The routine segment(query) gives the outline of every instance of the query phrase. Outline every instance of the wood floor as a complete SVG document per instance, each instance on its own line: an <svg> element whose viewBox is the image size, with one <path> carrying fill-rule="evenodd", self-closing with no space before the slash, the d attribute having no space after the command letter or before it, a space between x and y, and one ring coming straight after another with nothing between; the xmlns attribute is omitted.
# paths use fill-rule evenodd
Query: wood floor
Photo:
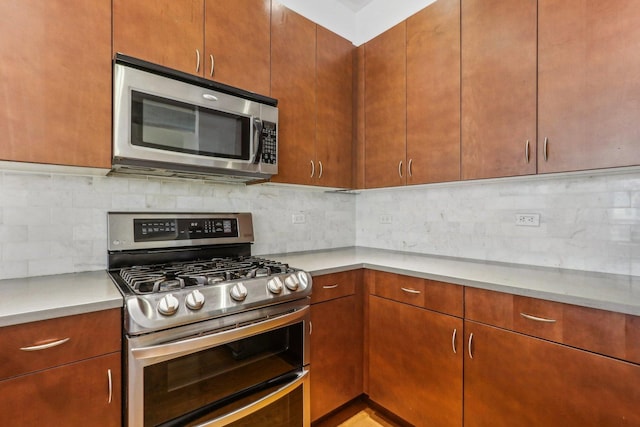
<svg viewBox="0 0 640 427"><path fill-rule="evenodd" d="M406 427L407 424L396 418L365 398L366 397L360 397L327 416L313 423L311 427Z"/></svg>

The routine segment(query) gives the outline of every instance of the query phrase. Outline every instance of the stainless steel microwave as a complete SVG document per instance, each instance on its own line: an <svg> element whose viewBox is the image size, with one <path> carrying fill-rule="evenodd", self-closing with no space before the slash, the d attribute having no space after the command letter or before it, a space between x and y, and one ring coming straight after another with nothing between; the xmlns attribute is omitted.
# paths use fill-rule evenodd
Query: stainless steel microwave
<svg viewBox="0 0 640 427"><path fill-rule="evenodd" d="M243 182L268 179L278 171L278 111L275 99L228 86L118 54L114 62L114 104L112 173L126 173L191 178L203 178Z"/></svg>

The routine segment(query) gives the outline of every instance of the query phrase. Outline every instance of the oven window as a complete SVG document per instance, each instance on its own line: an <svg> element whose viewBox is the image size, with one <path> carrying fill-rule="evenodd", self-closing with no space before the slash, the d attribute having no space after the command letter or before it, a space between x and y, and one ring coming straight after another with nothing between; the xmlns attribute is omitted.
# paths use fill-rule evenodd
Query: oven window
<svg viewBox="0 0 640 427"><path fill-rule="evenodd" d="M271 331L149 366L144 368L144 426L168 425L187 425L194 420L212 419L232 410L238 409L238 405L247 405L292 380L303 367L303 323L296 324ZM293 426L298 424L284 424Z"/></svg>
<svg viewBox="0 0 640 427"><path fill-rule="evenodd" d="M224 158L248 160L250 155L251 121L249 117L222 112L143 93L132 90L131 144L135 145L170 151Z"/></svg>

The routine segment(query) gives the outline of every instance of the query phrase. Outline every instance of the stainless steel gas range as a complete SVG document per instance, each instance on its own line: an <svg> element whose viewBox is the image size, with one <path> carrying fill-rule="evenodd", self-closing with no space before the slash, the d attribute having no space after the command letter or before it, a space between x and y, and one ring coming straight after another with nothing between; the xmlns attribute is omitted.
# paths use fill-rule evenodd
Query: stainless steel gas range
<svg viewBox="0 0 640 427"><path fill-rule="evenodd" d="M124 295L125 391L125 419L128 426L277 426L288 427L309 425L309 300L313 281L308 273L271 260L251 256L251 245L254 239L251 213L134 213L114 212L108 214L108 265L110 275Z"/></svg>

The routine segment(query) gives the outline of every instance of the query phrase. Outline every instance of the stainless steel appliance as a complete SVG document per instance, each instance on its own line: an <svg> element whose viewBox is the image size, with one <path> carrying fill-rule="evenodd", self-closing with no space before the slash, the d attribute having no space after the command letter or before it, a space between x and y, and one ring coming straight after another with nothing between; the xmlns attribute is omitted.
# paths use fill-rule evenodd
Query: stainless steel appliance
<svg viewBox="0 0 640 427"><path fill-rule="evenodd" d="M263 96L122 55L117 54L114 63L114 105L112 173L126 173L212 179L242 182L267 179L278 172L278 112L276 99Z"/></svg>
<svg viewBox="0 0 640 427"><path fill-rule="evenodd" d="M117 213L108 213L108 263L110 275L124 295L125 390L125 419L128 426L275 426L288 427L309 426L309 300L313 282L309 273L274 261L251 256L253 236L252 216L247 213L221 214Z"/></svg>

